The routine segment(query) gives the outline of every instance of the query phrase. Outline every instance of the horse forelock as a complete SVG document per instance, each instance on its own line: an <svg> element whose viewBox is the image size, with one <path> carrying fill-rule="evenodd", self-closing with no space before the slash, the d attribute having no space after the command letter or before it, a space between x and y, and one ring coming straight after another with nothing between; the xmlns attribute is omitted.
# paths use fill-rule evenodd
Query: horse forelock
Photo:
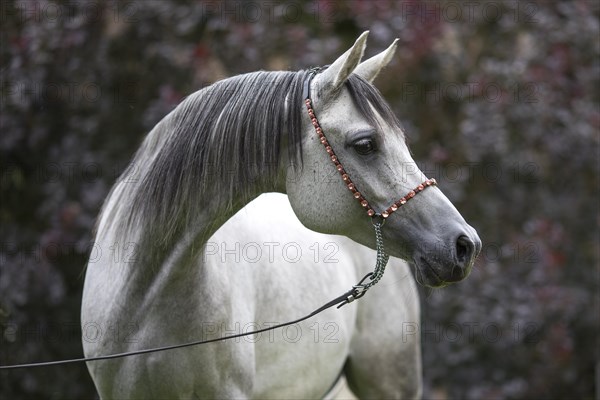
<svg viewBox="0 0 600 400"><path fill-rule="evenodd" d="M363 117L375 128L383 129L377 117L379 117L395 131L403 132L402 125L394 113L377 88L357 74L351 74L346 82L346 86L354 103Z"/></svg>

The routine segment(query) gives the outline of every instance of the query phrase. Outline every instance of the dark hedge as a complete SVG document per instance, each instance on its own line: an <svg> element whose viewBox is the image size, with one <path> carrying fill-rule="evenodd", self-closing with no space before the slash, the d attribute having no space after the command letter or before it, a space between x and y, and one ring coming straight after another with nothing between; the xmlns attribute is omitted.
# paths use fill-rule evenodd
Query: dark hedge
<svg viewBox="0 0 600 400"><path fill-rule="evenodd" d="M474 272L467 281L438 291L422 291L425 398L598 398L599 187L600 67L599 5L597 1L470 1L460 2L416 1L211 2L165 1L11 1L0 3L1 44L0 185L0 364L6 364L80 356L79 313L83 267L91 249L93 223L105 196L146 133L187 94L224 77L260 69L295 69L328 63L348 47L363 30L370 29L368 56L377 53L398 37L401 41L397 57L376 82L406 127L413 153L426 174L435 178L467 220L477 228L485 245ZM81 366L0 372L1 398L92 398L96 394L86 369Z"/></svg>

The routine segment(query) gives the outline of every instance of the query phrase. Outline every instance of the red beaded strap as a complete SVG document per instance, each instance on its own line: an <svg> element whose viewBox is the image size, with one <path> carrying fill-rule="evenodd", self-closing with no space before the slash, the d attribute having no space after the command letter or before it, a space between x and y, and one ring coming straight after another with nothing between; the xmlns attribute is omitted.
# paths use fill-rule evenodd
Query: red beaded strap
<svg viewBox="0 0 600 400"><path fill-rule="evenodd" d="M362 195L345 170L325 136L312 107L312 102L310 98L306 98L305 103L309 116L321 143L322 143L331 160L340 174L342 179L355 198L360 202L361 206L367 210L368 216L373 217L377 214L371 206L367 199ZM426 180L397 201L380 214L382 218L386 219L393 213L426 188L430 186L438 185L434 178Z"/></svg>

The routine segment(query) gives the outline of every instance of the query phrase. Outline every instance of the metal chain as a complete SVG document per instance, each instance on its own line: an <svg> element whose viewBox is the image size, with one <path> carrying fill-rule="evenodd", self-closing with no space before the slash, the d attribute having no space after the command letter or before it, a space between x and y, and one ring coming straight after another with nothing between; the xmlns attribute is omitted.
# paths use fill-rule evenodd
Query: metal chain
<svg viewBox="0 0 600 400"><path fill-rule="evenodd" d="M376 263L374 270L370 278L372 280L364 285L364 290L366 290L373 286L383 277L385 270L387 264L389 259L389 255L385 253L382 232L381 230L383 223L379 222L374 222L373 224L375 231L377 252Z"/></svg>

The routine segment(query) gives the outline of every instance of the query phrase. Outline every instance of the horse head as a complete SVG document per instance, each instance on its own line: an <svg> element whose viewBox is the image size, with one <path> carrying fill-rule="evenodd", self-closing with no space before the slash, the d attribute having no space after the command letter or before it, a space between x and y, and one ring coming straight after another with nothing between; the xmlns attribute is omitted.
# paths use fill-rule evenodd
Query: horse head
<svg viewBox="0 0 600 400"><path fill-rule="evenodd" d="M372 248L376 246L371 217L384 218L383 238L388 254L414 262L417 280L425 286L438 287L461 280L468 276L482 245L477 233L465 220L440 189L429 180L418 167L410 154L403 129L389 107L371 83L382 69L390 62L397 46L397 39L390 47L379 54L361 63L368 31L360 36L352 47L307 83L311 106L302 123L301 167L288 168L286 190L295 213L305 226L318 232L341 234ZM319 128L327 139L320 137ZM318 114L318 124L312 113Z"/></svg>

